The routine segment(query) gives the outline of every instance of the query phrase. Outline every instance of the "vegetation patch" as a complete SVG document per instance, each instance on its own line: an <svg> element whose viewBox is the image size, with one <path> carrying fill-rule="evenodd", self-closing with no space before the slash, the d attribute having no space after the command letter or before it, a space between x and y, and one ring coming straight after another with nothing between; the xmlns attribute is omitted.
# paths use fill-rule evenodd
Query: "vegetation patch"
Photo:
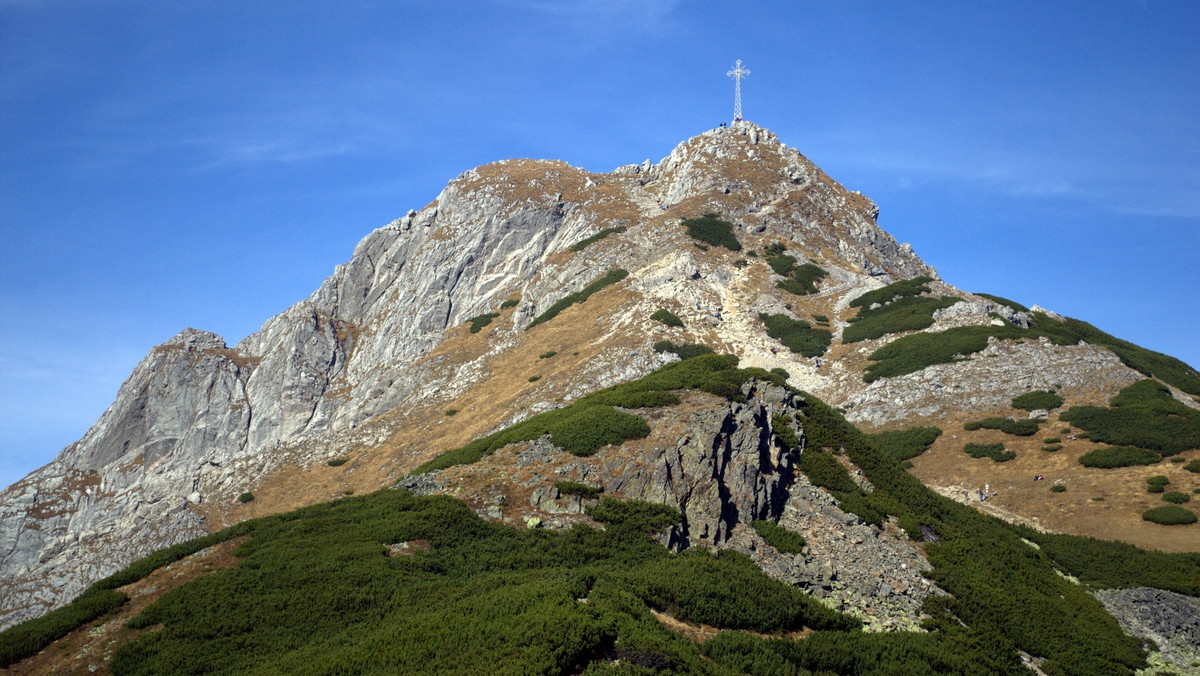
<svg viewBox="0 0 1200 676"><path fill-rule="evenodd" d="M664 309L659 309L650 315L651 319L670 327L683 327L684 323L681 318L668 310Z"/></svg>
<svg viewBox="0 0 1200 676"><path fill-rule="evenodd" d="M1096 539L1091 537L1061 534L1040 533L1027 529L1027 537L1040 545L1041 550L1066 572L1088 585L1105 588L1145 586L1168 590L1191 596L1200 596L1200 577L1195 573L1200 567L1200 553L1185 553L1173 554L1157 551L1141 549L1126 543Z"/></svg>
<svg viewBox="0 0 1200 676"><path fill-rule="evenodd" d="M1162 525L1186 525L1196 523L1198 519L1195 513L1187 509L1173 505L1167 505L1149 509L1142 514L1143 520Z"/></svg>
<svg viewBox="0 0 1200 676"><path fill-rule="evenodd" d="M557 351L547 351L539 354L539 359L546 359L551 358L557 355Z"/></svg>
<svg viewBox="0 0 1200 676"><path fill-rule="evenodd" d="M0 633L0 668L6 668L21 660L36 654L53 642L65 636L77 628L102 616L124 605L130 599L126 594L113 590L105 590L81 596L72 603L10 628Z"/></svg>
<svg viewBox="0 0 1200 676"><path fill-rule="evenodd" d="M446 416L449 417L456 415L459 412L458 409L451 408L446 410L445 413Z"/></svg>
<svg viewBox="0 0 1200 676"><path fill-rule="evenodd" d="M1109 447L1097 449L1084 454L1079 459L1079 463L1087 467L1108 469L1113 468L1155 464L1161 461L1161 457L1155 452L1133 447L1124 446L1120 447Z"/></svg>
<svg viewBox="0 0 1200 676"><path fill-rule="evenodd" d="M566 480L561 480L556 483L556 487L560 494L567 495L577 495L583 498L587 499L598 498L603 491L603 487L594 486L584 483Z"/></svg>
<svg viewBox="0 0 1200 676"><path fill-rule="evenodd" d="M613 406L629 409L673 405L680 402L671 390L698 389L732 400L746 400L740 389L743 384L753 378L783 385L783 380L767 371L755 368L739 369L735 356L708 354L669 364L638 380L614 386L586 396L565 407L541 413L515 425L447 452L419 466L412 473L417 474L475 462L509 444L534 440L548 433L555 445L578 455L589 455L604 445L647 436L650 430L639 416L616 410Z"/></svg>
<svg viewBox="0 0 1200 676"><path fill-rule="evenodd" d="M244 504L253 501L256 497L250 492L244 492L237 497L237 502Z"/></svg>
<svg viewBox="0 0 1200 676"><path fill-rule="evenodd" d="M973 295L989 299L995 302L1012 308L1015 310L1023 312L1029 312L1029 309L1025 306L1005 298L991 294L981 293L974 293Z"/></svg>
<svg viewBox="0 0 1200 676"><path fill-rule="evenodd" d="M1183 468L1185 470L1194 473L1200 473L1200 459L1194 459L1186 464Z"/></svg>
<svg viewBox="0 0 1200 676"><path fill-rule="evenodd" d="M331 467L338 467L344 465L349 461L348 457L342 456L344 457L340 457L328 460L326 464Z"/></svg>
<svg viewBox="0 0 1200 676"><path fill-rule="evenodd" d="M850 343L877 338L892 333L923 330L934 324L933 313L937 310L951 306L960 301L956 298L945 297L907 296L901 297L875 308L862 307L843 332L843 342Z"/></svg>
<svg viewBox="0 0 1200 676"><path fill-rule="evenodd" d="M499 307L502 310L512 307L514 307L518 305L520 301L518 297L518 299L509 299L502 302Z"/></svg>
<svg viewBox="0 0 1200 676"><path fill-rule="evenodd" d="M583 250L592 244L601 240L613 234L617 234L625 231L626 227L614 227L604 229L593 235L578 242L571 247L572 252L578 252Z"/></svg>
<svg viewBox="0 0 1200 676"><path fill-rule="evenodd" d="M880 450L899 461L909 460L918 456L928 450L937 438L942 434L942 430L936 427L928 426L869 434L865 434L866 438Z"/></svg>
<svg viewBox="0 0 1200 676"><path fill-rule="evenodd" d="M770 369L770 372L779 376L786 381L790 378L790 374L784 369L780 367L774 367Z"/></svg>
<svg viewBox="0 0 1200 676"><path fill-rule="evenodd" d="M964 430L971 431L982 429L992 429L1016 436L1033 436L1039 429L1039 421L1034 419L1013 420L1008 418L993 417L969 422L964 424Z"/></svg>
<svg viewBox="0 0 1200 676"><path fill-rule="evenodd" d="M1063 400L1057 393L1049 391L1033 391L1017 397L1013 398L1012 405L1015 408L1030 411L1042 409L1047 410L1051 410L1059 407L1063 404Z"/></svg>
<svg viewBox="0 0 1200 676"><path fill-rule="evenodd" d="M883 305L901 298L917 296L930 291L928 284L934 281L932 277L926 276L921 276L911 279L899 281L884 287L867 292L850 301L849 306L862 308L877 304Z"/></svg>
<svg viewBox="0 0 1200 676"><path fill-rule="evenodd" d="M809 295L817 292L816 282L828 275L827 271L812 263L807 263L797 266L795 257L780 253L775 255L769 256L765 259L775 273L788 278L777 283L777 287L797 295Z"/></svg>
<svg viewBox="0 0 1200 676"><path fill-rule="evenodd" d="M659 353L668 352L676 354L682 360L706 354L712 354L713 350L705 345L687 343L685 344L676 344L670 341L664 340L656 342L653 346L654 351Z"/></svg>
<svg viewBox="0 0 1200 676"><path fill-rule="evenodd" d="M1047 337L1056 345L1075 345L1082 341L1110 349L1128 366L1148 376L1157 378L1191 394L1200 395L1200 374L1184 362L1116 338L1084 322L1068 318L1058 321L1043 313L1034 313L1030 329L1023 329L1013 326L966 326L933 333L920 333L902 337L876 350L869 358L877 363L869 365L863 376L868 383L880 377L893 377L918 371L931 365L962 360L984 349L989 338L1012 339ZM868 296L885 290L881 289L863 295ZM863 296L850 303L855 306Z"/></svg>
<svg viewBox="0 0 1200 676"><path fill-rule="evenodd" d="M470 327L470 333L478 333L492 322L496 318L500 316L499 313L489 312L469 319Z"/></svg>
<svg viewBox="0 0 1200 676"><path fill-rule="evenodd" d="M531 383L536 382L541 379L540 375L529 376L528 381Z"/></svg>
<svg viewBox="0 0 1200 676"><path fill-rule="evenodd" d="M1163 494L1162 499L1166 502L1177 504L1181 504L1190 502L1191 498L1188 494L1178 491L1171 491Z"/></svg>
<svg viewBox="0 0 1200 676"><path fill-rule="evenodd" d="M800 440L790 425L786 415L782 413L776 413L772 416L771 427L778 443L784 448L788 450L798 449L800 445Z"/></svg>
<svg viewBox="0 0 1200 676"><path fill-rule="evenodd" d="M628 276L628 271L618 268L610 271L602 277L594 281L579 291L567 295L556 302L548 309L533 320L525 329L528 330L539 324L551 319L572 305L585 302L589 297L604 288L620 281Z"/></svg>
<svg viewBox="0 0 1200 676"><path fill-rule="evenodd" d="M780 552L793 555L802 553L804 547L806 543L803 537L799 534L782 527L775 522L767 520L756 520L750 524L763 540Z"/></svg>
<svg viewBox="0 0 1200 676"><path fill-rule="evenodd" d="M1005 450L1004 444L1000 443L984 444L966 443L963 450L966 454L974 458L982 458L987 457L998 463L1006 462L1016 458L1015 452Z"/></svg>
<svg viewBox="0 0 1200 676"><path fill-rule="evenodd" d="M765 324L768 336L780 341L786 347L794 353L799 353L807 357L817 357L824 354L832 341L832 334L828 330L814 328L806 321L794 319L784 314L772 314L760 313L759 317Z"/></svg>
<svg viewBox="0 0 1200 676"><path fill-rule="evenodd" d="M684 219L680 222L687 230L689 235L693 238L714 246L721 246L733 251L740 251L742 247L733 232L731 223L720 219L715 213L707 213L698 218Z"/></svg>
<svg viewBox="0 0 1200 676"><path fill-rule="evenodd" d="M1051 492L1059 493L1066 492L1066 486L1061 484L1054 484L1050 489Z"/></svg>
<svg viewBox="0 0 1200 676"><path fill-rule="evenodd" d="M1061 413L1060 417L1076 427L1086 430L1090 439L1102 443L1132 446L1157 452L1160 456L1170 456L1189 449L1200 448L1200 412L1190 408L1175 400L1166 386L1152 379L1138 381L1122 389L1112 401L1109 408L1089 406L1073 407Z"/></svg>
<svg viewBox="0 0 1200 676"><path fill-rule="evenodd" d="M1040 449L1044 452L1052 453L1060 451L1064 447L1060 444L1050 444L1044 445Z"/></svg>

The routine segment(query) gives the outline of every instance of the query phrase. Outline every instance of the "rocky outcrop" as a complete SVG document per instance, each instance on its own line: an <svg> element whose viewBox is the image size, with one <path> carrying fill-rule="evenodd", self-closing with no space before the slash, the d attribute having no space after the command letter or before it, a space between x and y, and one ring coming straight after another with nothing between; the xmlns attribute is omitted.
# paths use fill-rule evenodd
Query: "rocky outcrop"
<svg viewBox="0 0 1200 676"><path fill-rule="evenodd" d="M618 476L605 473L588 478L603 483L606 494L668 505L679 510L683 516L682 522L671 543L678 548L689 540L715 546L725 545L736 525L762 519L776 519L781 512L792 477L794 453L775 443L771 422L774 413L797 410L798 400L789 390L776 386L753 382L744 387L747 403L731 402L724 406L685 413L681 421L685 429L672 446L649 448L635 464Z"/></svg>
<svg viewBox="0 0 1200 676"><path fill-rule="evenodd" d="M1151 641L1158 647L1150 656L1152 671L1163 674L1168 669L1187 674L1198 673L1197 665L1200 661L1200 599L1158 589L1142 587L1138 588L1097 590L1093 593L1109 613L1113 615L1126 633ZM1164 670L1159 672L1154 666Z"/></svg>

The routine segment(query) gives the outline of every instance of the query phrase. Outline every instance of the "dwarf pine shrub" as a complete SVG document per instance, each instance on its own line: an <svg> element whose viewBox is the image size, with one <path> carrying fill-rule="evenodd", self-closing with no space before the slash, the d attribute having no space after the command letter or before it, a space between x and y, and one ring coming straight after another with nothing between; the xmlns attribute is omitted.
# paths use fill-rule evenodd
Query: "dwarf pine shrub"
<svg viewBox="0 0 1200 676"><path fill-rule="evenodd" d="M477 333L490 324L494 318L501 316L498 314L500 313L490 312L469 319L471 333Z"/></svg>
<svg viewBox="0 0 1200 676"><path fill-rule="evenodd" d="M786 554L801 554L806 543L802 536L781 526L774 521L762 520L756 520L750 524L763 540L780 552Z"/></svg>
<svg viewBox="0 0 1200 676"><path fill-rule="evenodd" d="M1086 467L1100 468L1104 469L1155 464L1161 461L1161 457L1153 451L1127 446L1111 447L1097 449L1084 454L1079 459L1080 464Z"/></svg>
<svg viewBox="0 0 1200 676"><path fill-rule="evenodd" d="M720 219L715 213L707 213L698 218L684 219L680 222L687 230L692 238L714 246L721 246L733 251L740 251L742 247L733 232L731 223Z"/></svg>
<svg viewBox="0 0 1200 676"><path fill-rule="evenodd" d="M668 310L664 309L659 309L650 315L650 318L663 324L670 327L680 327L684 326L684 322L676 315Z"/></svg>
<svg viewBox="0 0 1200 676"><path fill-rule="evenodd" d="M1019 396L1012 399L1012 407L1029 411L1041 409L1049 410L1054 409L1062 405L1063 401L1061 397L1055 393L1050 391L1034 391Z"/></svg>
<svg viewBox="0 0 1200 676"><path fill-rule="evenodd" d="M1173 505L1167 505L1146 510L1142 515L1143 520L1162 525L1186 525L1196 523L1198 519L1195 513L1187 509Z"/></svg>

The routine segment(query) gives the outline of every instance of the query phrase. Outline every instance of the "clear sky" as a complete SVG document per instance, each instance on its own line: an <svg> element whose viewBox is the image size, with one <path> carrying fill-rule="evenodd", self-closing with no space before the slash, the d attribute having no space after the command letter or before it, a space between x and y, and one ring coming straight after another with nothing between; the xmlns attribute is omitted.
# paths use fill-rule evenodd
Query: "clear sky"
<svg viewBox="0 0 1200 676"><path fill-rule="evenodd" d="M732 2L605 0L166 2L156 0L0 0L0 486L13 482L80 437L112 401L121 383L147 351L187 326L216 331L231 345L315 289L367 232L431 201L452 177L479 164L512 157L555 158L595 171L666 156L678 142L732 118L733 84L726 73L739 58L752 73L743 82L745 117L774 131L845 185L873 197L881 208L880 224L961 289L992 293L1085 320L1115 335L1200 365L1200 2L1146 0L914 2Z"/></svg>

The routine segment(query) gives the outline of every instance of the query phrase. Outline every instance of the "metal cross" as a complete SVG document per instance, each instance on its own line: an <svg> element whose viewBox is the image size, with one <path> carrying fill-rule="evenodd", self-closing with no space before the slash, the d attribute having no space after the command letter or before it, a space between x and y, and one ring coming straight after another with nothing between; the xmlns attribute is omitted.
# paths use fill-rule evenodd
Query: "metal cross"
<svg viewBox="0 0 1200 676"><path fill-rule="evenodd" d="M735 63L735 68L729 71L727 75L735 79L735 113L734 117L735 121L742 121L742 110L740 82L742 78L750 74L750 70L742 68L742 63L739 58Z"/></svg>

